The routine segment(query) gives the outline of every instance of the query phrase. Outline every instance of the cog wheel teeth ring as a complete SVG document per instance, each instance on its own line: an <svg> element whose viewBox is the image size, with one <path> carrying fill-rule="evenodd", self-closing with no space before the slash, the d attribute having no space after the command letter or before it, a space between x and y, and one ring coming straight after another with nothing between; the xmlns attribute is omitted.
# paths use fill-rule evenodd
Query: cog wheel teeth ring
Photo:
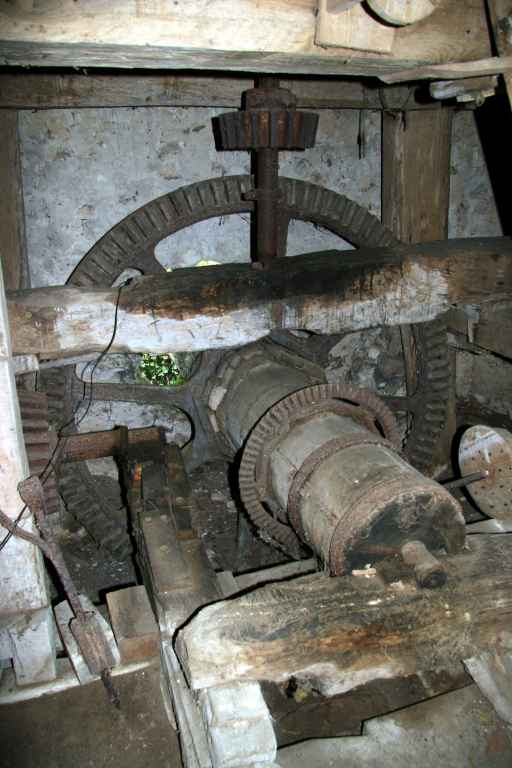
<svg viewBox="0 0 512 768"><path fill-rule="evenodd" d="M184 228L211 217L248 213L254 211L254 202L244 196L255 186L250 175L234 175L214 178L195 183L157 198L127 216L102 237L81 260L67 282L76 286L93 284L97 287L108 287L127 268L140 267L145 274L162 272L163 268L153 257L154 246L162 240ZM279 187L282 197L280 205L284 217L312 222L327 229L357 247L393 246L398 244L398 240L377 218L342 195L307 182L280 176ZM421 349L424 369L436 365L447 365L446 346L446 330L443 321L434 321L414 326L417 346ZM59 426L67 421L73 409L68 387L73 369L60 368L45 373L44 378L52 378L47 388L51 402L51 419L53 424ZM407 454L411 462L422 471L428 471L432 461L423 456L416 455L415 446L419 435L429 434L434 444L441 430L420 416L414 422L407 443ZM423 410L433 408L435 402L446 402L447 385L437 381L434 392L422 394ZM140 220L140 214L149 208L162 213L145 218L143 229L130 227L132 221ZM84 510L90 502L87 493L82 493ZM66 501L60 475L57 481ZM58 389L59 398L51 398Z"/></svg>
<svg viewBox="0 0 512 768"><path fill-rule="evenodd" d="M324 402L328 411L328 402L333 399L347 400L364 408L379 422L385 437L397 451L401 442L399 429L395 417L387 406L372 392L339 383L314 385L291 394L279 402L268 411L254 427L246 442L242 456L239 473L239 487L241 499L250 518L256 527L264 532L281 548L293 557L299 557L301 542L293 528L275 520L265 508L257 491L258 485L257 466L263 453L268 423L276 424L276 417L281 430L290 423L290 411L299 418L304 409L320 405ZM280 432L277 428L275 436Z"/></svg>

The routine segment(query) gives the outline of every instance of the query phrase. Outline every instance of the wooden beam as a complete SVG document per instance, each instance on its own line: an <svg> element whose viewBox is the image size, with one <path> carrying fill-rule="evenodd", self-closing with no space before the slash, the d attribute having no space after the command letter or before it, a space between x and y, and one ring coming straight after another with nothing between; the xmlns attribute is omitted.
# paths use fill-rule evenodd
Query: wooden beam
<svg viewBox="0 0 512 768"><path fill-rule="evenodd" d="M122 290L61 287L12 292L9 296L9 316L15 353L59 357L104 350L109 343L111 352L196 351L242 345L266 336L270 331L279 328L308 330L327 333L432 320L445 312L454 304L510 296L512 289L512 241L508 238L482 238L357 251L330 251L278 260L270 269L262 271L254 264L233 264L177 270L171 273L138 278Z"/></svg>
<svg viewBox="0 0 512 768"><path fill-rule="evenodd" d="M0 109L0 178L2 186L2 193L0 197L0 260L3 270L6 289L11 290L28 287L29 281L28 261L26 251L22 177L18 133L18 117L17 112Z"/></svg>
<svg viewBox="0 0 512 768"><path fill-rule="evenodd" d="M451 141L453 109L448 109L418 113L384 113L382 119L382 220L401 242L414 243L447 239L448 233ZM436 447L434 465L440 469L450 464L452 440L456 429L455 386L455 371L452 366L451 394L446 404L446 425ZM409 376L411 392L415 389L416 364L414 359Z"/></svg>
<svg viewBox="0 0 512 768"><path fill-rule="evenodd" d="M146 427L126 430L127 445L124 445L124 430L117 428L110 430L72 435L66 437L62 444L62 448L59 454L59 461L72 462L90 460L113 456L122 456L131 449L136 453L138 448L142 453L145 446L152 449L160 437L160 427Z"/></svg>
<svg viewBox="0 0 512 768"><path fill-rule="evenodd" d="M0 108L25 109L144 107L213 107L240 108L242 91L253 87L254 78L249 75L235 77L227 75L210 76L185 74L173 75L168 73L150 74L126 74L121 70L114 74L61 74L30 72L0 74ZM289 89L296 95L298 108L315 109L391 109L399 105L401 109L425 109L440 108L437 102L417 98L416 90L403 85L376 87L351 79L281 79L281 87Z"/></svg>
<svg viewBox="0 0 512 768"><path fill-rule="evenodd" d="M452 80L512 73L512 56L504 56L500 57L492 57L476 61L472 61L409 67L397 72L379 75L380 79L388 84L429 79L445 79Z"/></svg>
<svg viewBox="0 0 512 768"><path fill-rule="evenodd" d="M347 49L327 49L314 44L316 0L242 0L227 5L225 0L209 0L207 14L203 0L191 0L185 4L146 2L128 3L123 0L89 0L88 4L59 2L27 12L4 3L0 8L0 64L71 67L102 67L223 70L317 74L375 75L400 70L415 63L471 60L485 58L491 54L483 0L466 0L462 15L459 0L444 0L432 15L418 24L396 29L391 55L385 56Z"/></svg>
<svg viewBox="0 0 512 768"><path fill-rule="evenodd" d="M452 109L407 114L383 114L382 163L382 220L402 243L414 243L446 239L448 235L448 214L449 206Z"/></svg>
<svg viewBox="0 0 512 768"><path fill-rule="evenodd" d="M497 636L506 648L512 643L511 627L512 550L508 536L470 536L468 548L463 554L442 558L448 573L447 585L435 590L420 590L403 572L398 581L385 586L377 576L352 576L333 578L318 574L260 588L240 597L203 608L178 634L176 648L191 688L200 690L212 686L253 681L284 684L292 678L298 685L305 684L328 696L343 693L371 680L403 677L421 670L433 670L473 656L496 644Z"/></svg>

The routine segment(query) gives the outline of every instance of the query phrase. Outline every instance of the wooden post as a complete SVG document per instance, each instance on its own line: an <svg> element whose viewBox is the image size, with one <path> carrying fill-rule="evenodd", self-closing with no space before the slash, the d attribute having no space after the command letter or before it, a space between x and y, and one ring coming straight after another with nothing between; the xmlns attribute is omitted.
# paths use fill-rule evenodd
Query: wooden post
<svg viewBox="0 0 512 768"><path fill-rule="evenodd" d="M402 242L409 244L447 239L450 185L450 166L451 134L453 110L445 107L418 113L393 112L383 113L382 135L382 220ZM455 389L455 366L451 364L452 379L451 394L447 407L446 425L437 448L436 463L440 468L449 464L452 438L456 428Z"/></svg>
<svg viewBox="0 0 512 768"><path fill-rule="evenodd" d="M12 658L18 684L28 684L48 681L56 677L54 627L42 555L36 547L15 537L6 540L7 531L0 527L0 623L1 647L9 649L8 654ZM0 503L2 510L13 519L18 519L23 509L23 504L17 490L18 483L27 477L29 472L21 425L19 407L13 370L12 354L3 277L0 269ZM35 526L31 515L24 513L19 525L30 532Z"/></svg>
<svg viewBox="0 0 512 768"><path fill-rule="evenodd" d="M408 244L446 239L448 234L449 170L451 139L452 109L441 108L413 114L402 112L383 112L382 167L382 220L401 241Z"/></svg>
<svg viewBox="0 0 512 768"><path fill-rule="evenodd" d="M0 182L2 186L2 193L0 197L0 260L2 264L6 289L13 290L29 287L29 276L25 237L22 179L18 134L18 111L3 109L0 113Z"/></svg>

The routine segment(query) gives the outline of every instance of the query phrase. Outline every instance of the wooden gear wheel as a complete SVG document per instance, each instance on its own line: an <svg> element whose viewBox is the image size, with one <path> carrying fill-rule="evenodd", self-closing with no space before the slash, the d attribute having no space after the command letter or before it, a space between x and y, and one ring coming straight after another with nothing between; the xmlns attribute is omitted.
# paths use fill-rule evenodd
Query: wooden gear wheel
<svg viewBox="0 0 512 768"><path fill-rule="evenodd" d="M70 285L88 287L109 287L125 270L133 268L147 275L165 271L155 256L155 247L163 240L178 231L209 218L254 212L254 203L249 197L254 185L252 176L238 175L205 180L178 189L149 202L123 219L101 238L82 259L66 283ZM426 474L432 471L433 452L444 425L449 379L445 324L437 321L402 327L407 393L404 397L384 398L394 411L407 412L409 424L404 449L405 455L414 466ZM312 183L280 177L279 190L278 256L285 256L288 229L291 219L306 221L325 228L358 248L396 245L398 241L376 217L344 196ZM119 555L130 547L127 531L119 527L117 536L113 535L111 513L95 490L85 464L68 465L57 470L58 487L64 501L96 541ZM42 377L42 388L52 394L50 418L57 428L68 421L74 408L71 383L74 376L74 366L52 369ZM109 384L107 399L118 400L122 385ZM173 404L173 392L166 390L164 402ZM176 405L180 406L184 399L177 394Z"/></svg>

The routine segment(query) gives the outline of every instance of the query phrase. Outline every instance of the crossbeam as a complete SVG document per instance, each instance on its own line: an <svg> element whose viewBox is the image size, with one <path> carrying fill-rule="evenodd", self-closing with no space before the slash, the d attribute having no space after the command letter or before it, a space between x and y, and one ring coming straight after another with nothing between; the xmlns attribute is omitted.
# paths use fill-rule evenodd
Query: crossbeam
<svg viewBox="0 0 512 768"><path fill-rule="evenodd" d="M228 264L198 269L182 269L166 274L138 278L121 290L54 287L12 292L8 294L8 307L14 354L35 354L49 358L60 358L103 350L112 338L116 315L117 327L110 352L180 352L239 346L266 336L274 329L302 329L320 333L328 333L433 320L455 305L511 296L512 290L512 240L508 238L479 238L386 248L322 252L278 260L269 270L263 270L257 264Z"/></svg>
<svg viewBox="0 0 512 768"><path fill-rule="evenodd" d="M498 643L503 651L510 647L512 621L512 550L508 536L473 535L464 554L442 558L448 573L447 585L436 590L420 589L405 571L396 575L396 580L386 585L374 571L333 579L321 573L259 588L244 595L203 608L177 635L177 652L192 689L253 681L283 684L292 679L328 696L340 694L373 680L404 677L419 671L440 669L474 656Z"/></svg>

